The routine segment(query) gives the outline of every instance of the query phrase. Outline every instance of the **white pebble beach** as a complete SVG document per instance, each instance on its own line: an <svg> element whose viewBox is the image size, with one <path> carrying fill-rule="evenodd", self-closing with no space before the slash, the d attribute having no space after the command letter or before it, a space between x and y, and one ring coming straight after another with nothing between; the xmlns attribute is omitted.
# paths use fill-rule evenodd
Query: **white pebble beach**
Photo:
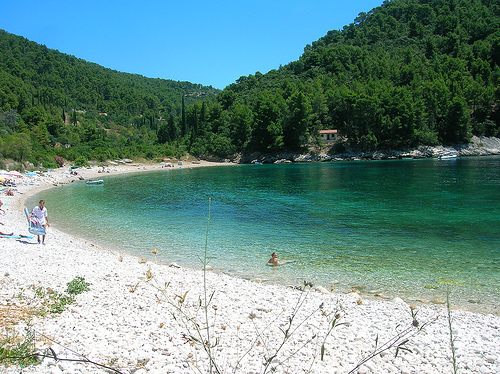
<svg viewBox="0 0 500 374"><path fill-rule="evenodd" d="M38 245L35 239L0 238L0 337L25 334L26 327L35 332L35 342L39 353L50 347L60 360L46 358L38 365L24 368L0 366L0 373L109 373L113 371L88 362L72 362L63 359L89 360L124 373L210 373L210 360L199 340L209 340L214 372L229 373L350 373L431 373L454 373L447 305L418 305L414 310L419 326L414 328L410 305L401 299L381 300L365 297L354 292L345 294L330 292L320 287L304 291L280 285L271 285L237 278L213 271L206 271L206 288L202 270L160 264L95 244L90 236L86 239L77 238L50 226L45 245ZM496 315L457 310L451 307L451 324L454 337L455 359L459 373L500 373L500 318ZM14 196L0 196L6 213L0 216L0 231L27 234L27 221L22 211L27 197L51 187L56 188L75 179L66 169L58 169L36 179L36 184L19 183ZM37 307L36 287L64 292L68 283L79 275L90 284L88 291L82 293L61 313L43 315L31 312ZM396 352L395 346L377 355L357 368L359 362L385 343L405 329L410 333L409 340ZM122 165L111 167L111 174L157 170L174 173L178 165L167 170L156 164L141 166ZM78 171L85 179L102 176L95 167ZM198 164L185 163L182 167L204 167L212 163L202 162ZM210 300L205 314L205 292ZM336 326L329 331L336 317ZM205 329L207 319L210 329ZM300 299L300 307L294 312Z"/></svg>

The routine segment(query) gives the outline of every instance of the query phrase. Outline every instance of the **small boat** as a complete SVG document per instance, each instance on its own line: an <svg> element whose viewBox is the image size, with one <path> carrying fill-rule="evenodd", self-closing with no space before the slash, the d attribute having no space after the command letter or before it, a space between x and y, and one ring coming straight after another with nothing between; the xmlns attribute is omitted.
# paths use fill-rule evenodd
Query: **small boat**
<svg viewBox="0 0 500 374"><path fill-rule="evenodd" d="M455 159L459 156L456 154L446 154L439 156L439 159L442 160L450 160Z"/></svg>
<svg viewBox="0 0 500 374"><path fill-rule="evenodd" d="M104 180L100 179L96 180L89 180L85 182L88 185L102 185L104 184Z"/></svg>

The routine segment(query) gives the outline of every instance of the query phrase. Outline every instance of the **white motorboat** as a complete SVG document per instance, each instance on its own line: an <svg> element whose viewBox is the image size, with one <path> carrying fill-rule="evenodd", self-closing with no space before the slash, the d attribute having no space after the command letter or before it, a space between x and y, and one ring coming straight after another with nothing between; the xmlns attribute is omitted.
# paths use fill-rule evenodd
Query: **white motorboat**
<svg viewBox="0 0 500 374"><path fill-rule="evenodd" d="M439 158L441 160L449 160L456 159L458 156L458 154L443 154L445 155L440 155Z"/></svg>
<svg viewBox="0 0 500 374"><path fill-rule="evenodd" d="M104 184L104 180L100 179L96 180L89 180L85 182L88 185L102 185Z"/></svg>

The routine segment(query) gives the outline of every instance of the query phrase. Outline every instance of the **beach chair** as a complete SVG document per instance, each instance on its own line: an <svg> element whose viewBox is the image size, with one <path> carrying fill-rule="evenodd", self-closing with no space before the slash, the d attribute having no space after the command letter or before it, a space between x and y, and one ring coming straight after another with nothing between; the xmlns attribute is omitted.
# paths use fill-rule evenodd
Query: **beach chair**
<svg viewBox="0 0 500 374"><path fill-rule="evenodd" d="M46 228L39 224L30 219L30 215L28 209L24 207L24 212L28 222L28 229L29 233L36 235L46 235Z"/></svg>

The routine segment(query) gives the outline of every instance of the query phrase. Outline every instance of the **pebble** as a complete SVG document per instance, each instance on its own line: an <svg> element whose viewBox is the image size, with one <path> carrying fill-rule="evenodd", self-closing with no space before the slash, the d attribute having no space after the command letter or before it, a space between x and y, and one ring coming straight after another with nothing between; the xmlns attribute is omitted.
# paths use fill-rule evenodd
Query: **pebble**
<svg viewBox="0 0 500 374"><path fill-rule="evenodd" d="M496 359L496 356L492 355L487 355L486 354L485 359L488 363L495 363Z"/></svg>
<svg viewBox="0 0 500 374"><path fill-rule="evenodd" d="M479 368L479 372L482 374L493 374L493 372L486 366L484 365Z"/></svg>

